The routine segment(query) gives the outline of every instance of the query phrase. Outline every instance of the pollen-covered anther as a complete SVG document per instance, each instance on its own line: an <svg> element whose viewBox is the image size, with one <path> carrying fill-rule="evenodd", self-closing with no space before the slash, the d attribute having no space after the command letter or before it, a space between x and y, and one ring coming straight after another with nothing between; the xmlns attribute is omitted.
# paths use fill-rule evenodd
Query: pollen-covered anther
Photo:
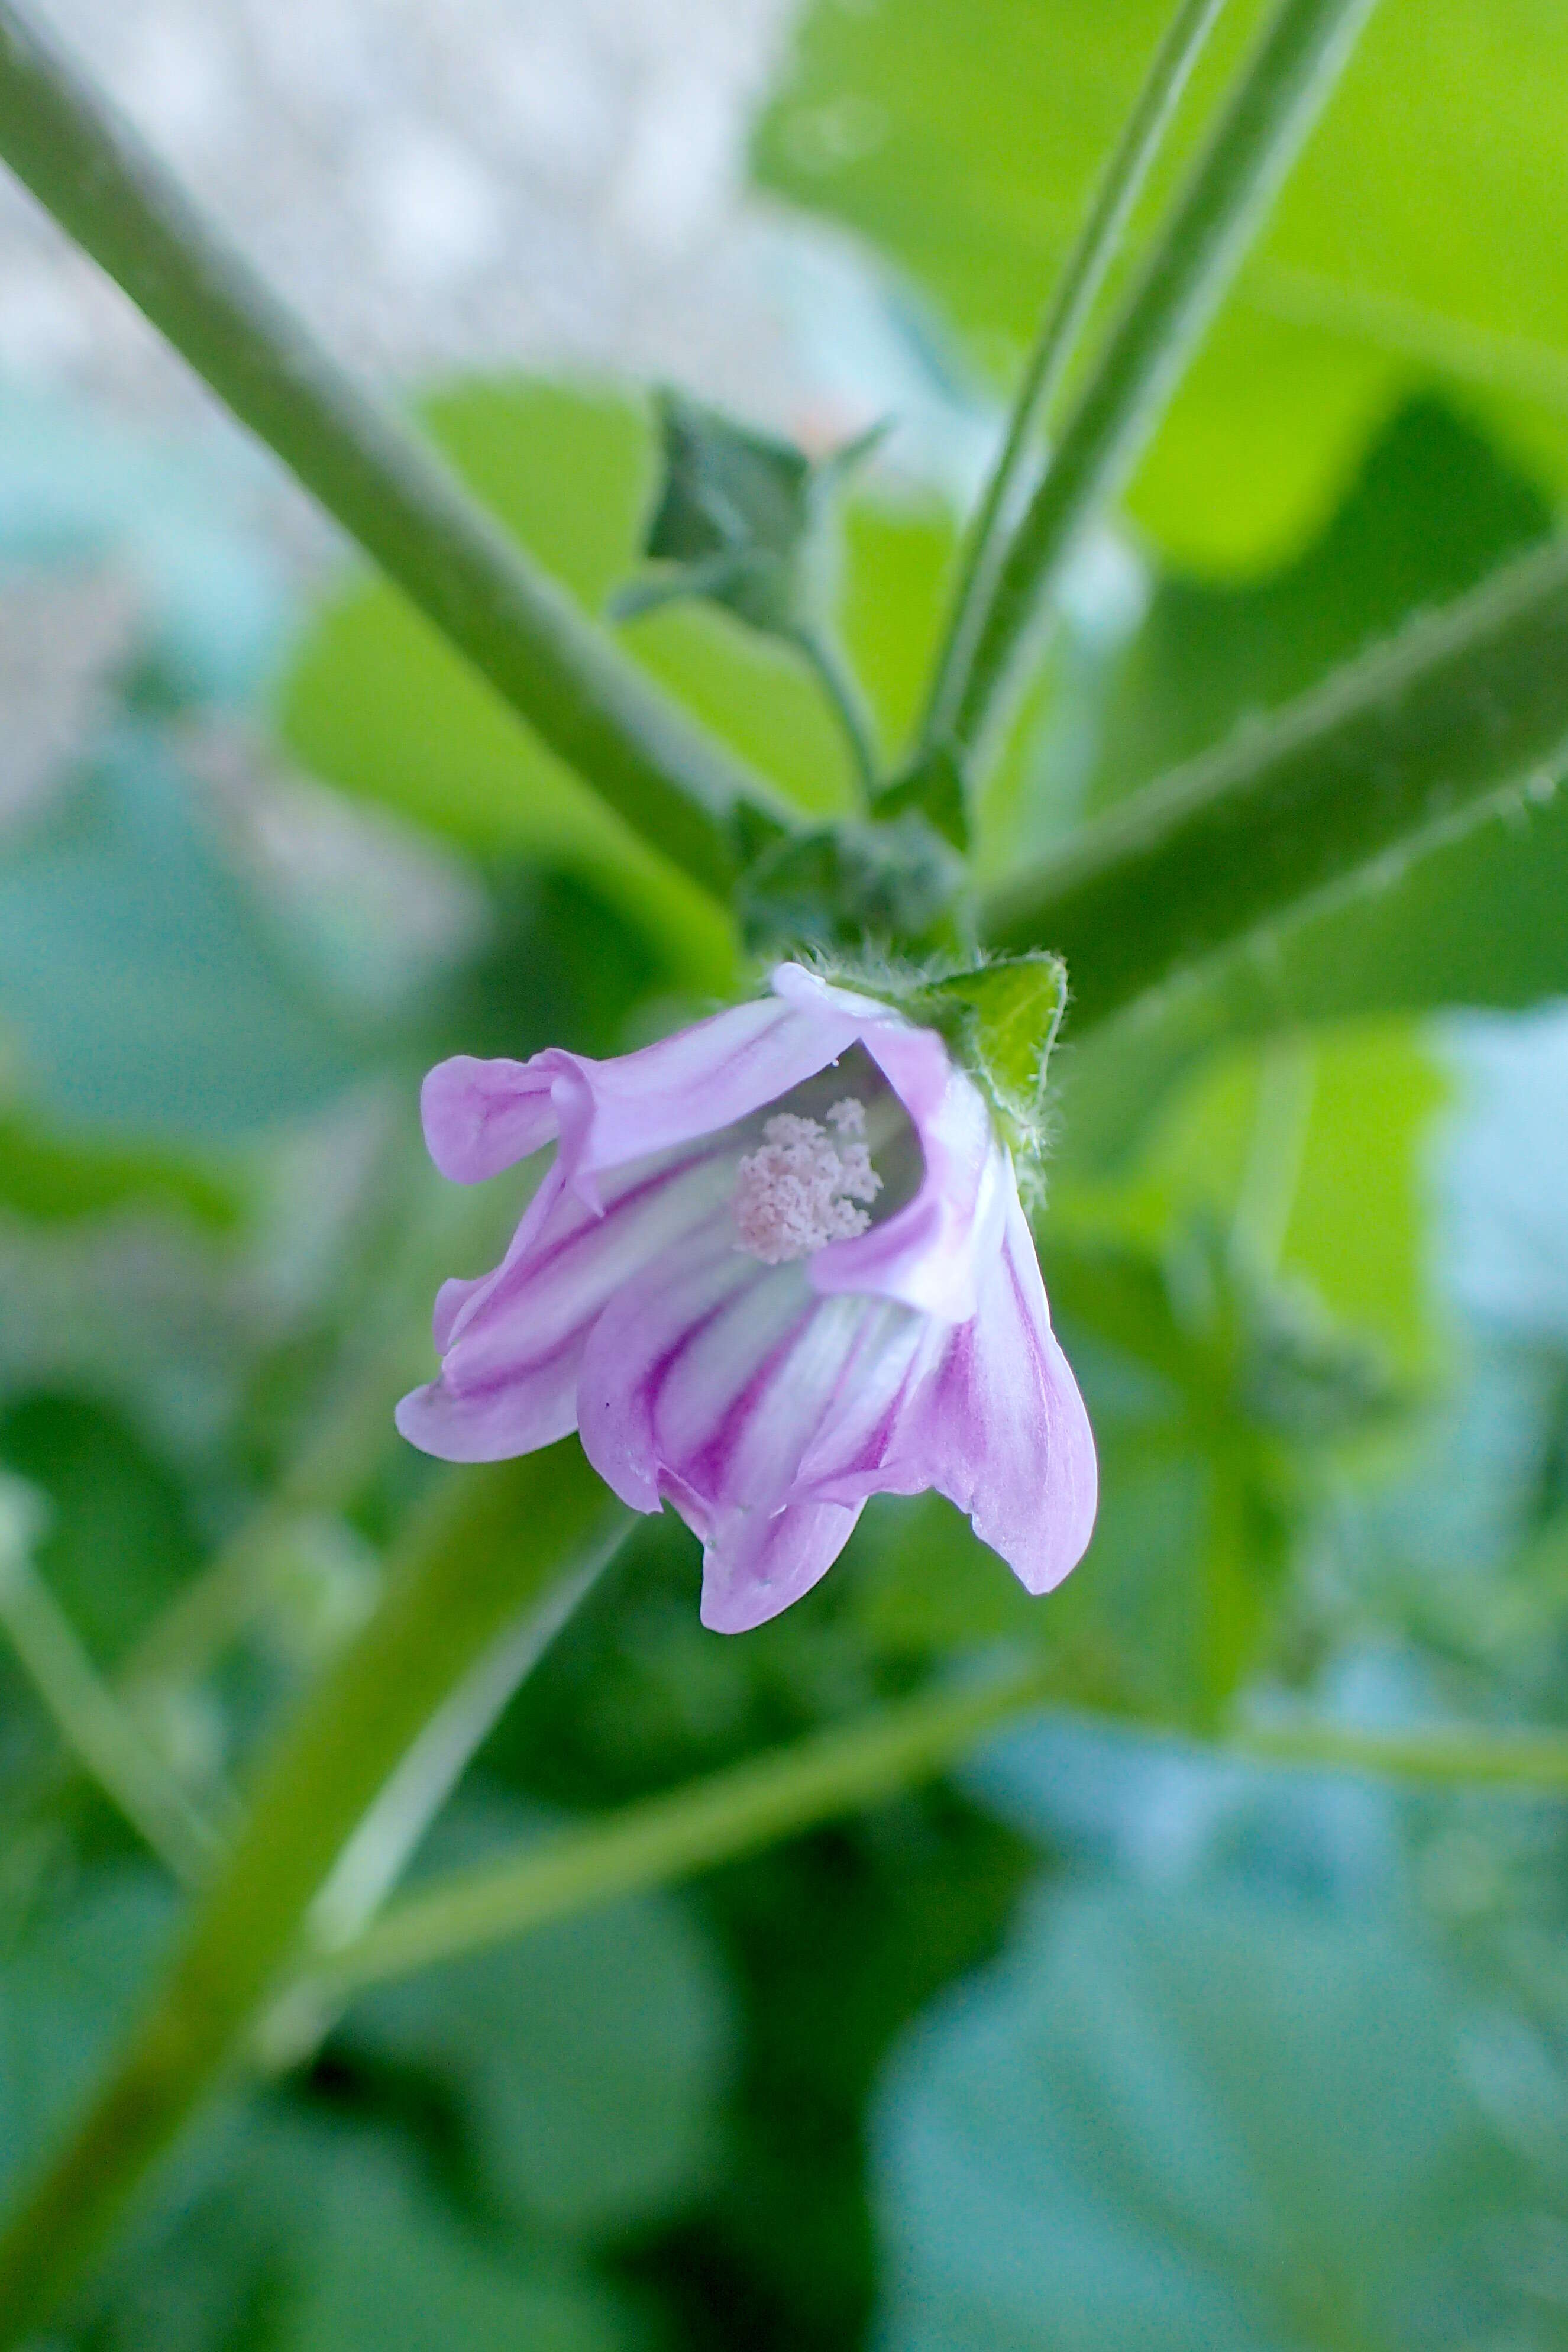
<svg viewBox="0 0 1568 2352"><path fill-rule="evenodd" d="M739 1247L765 1264L778 1265L808 1257L833 1241L852 1238L867 1230L871 1221L866 1207L882 1189L882 1180L871 1164L863 1106L852 1097L834 1104L826 1114L827 1125L792 1113L778 1113L765 1123L762 1146L741 1160L732 1203Z"/></svg>

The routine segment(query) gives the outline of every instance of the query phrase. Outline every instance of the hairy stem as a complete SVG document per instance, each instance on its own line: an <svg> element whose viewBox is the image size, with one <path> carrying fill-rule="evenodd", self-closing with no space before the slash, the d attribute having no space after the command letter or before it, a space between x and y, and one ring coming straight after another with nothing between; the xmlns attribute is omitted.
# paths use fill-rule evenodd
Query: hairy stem
<svg viewBox="0 0 1568 2352"><path fill-rule="evenodd" d="M995 730L1029 640L1085 522L1119 488L1147 439L1351 49L1374 0L1281 0L1067 421L1052 462L1010 541L983 603L953 707L950 732L964 751L974 751Z"/></svg>
<svg viewBox="0 0 1568 2352"><path fill-rule="evenodd" d="M0 157L214 389L540 736L648 841L709 888L724 893L736 868L728 820L737 803L771 795L655 688L530 561L402 420L351 378L208 222L76 64L10 0L0 0Z"/></svg>
<svg viewBox="0 0 1568 2352"><path fill-rule="evenodd" d="M12 2344L39 2324L89 2262L123 2207L197 2105L229 2070L281 1979L304 1948L311 1909L421 1738L502 1647L515 1682L559 1621L559 1591L574 1591L619 1539L627 1518L570 1441L512 1465L456 1474L443 1482L399 1549L382 1604L361 1635L312 1693L275 1753L222 1872L200 1903L138 2028L64 2147L0 2241L0 2343ZM444 1794L455 1765L451 1739L439 1740L434 1788ZM471 1745L506 1695L490 1677L488 1714L466 1713ZM391 1834L406 1844L411 1791L402 1789Z"/></svg>
<svg viewBox="0 0 1568 2352"><path fill-rule="evenodd" d="M1273 718L1134 795L1082 830L1054 857L1000 886L982 909L982 934L998 949L1047 946L1065 957L1072 979L1074 1034L1254 932L1453 835L1521 794L1549 795L1568 766L1568 542L1560 541L1520 561L1442 612L1420 620Z"/></svg>
<svg viewBox="0 0 1568 2352"><path fill-rule="evenodd" d="M1014 399L1006 439L967 536L921 730L921 749L928 751L944 739L959 704L980 618L996 581L1007 534L1015 520L1028 457L1121 244L1128 221L1191 72L1226 0L1184 0L1163 39L1121 137L1105 168L1082 230L1071 251Z"/></svg>

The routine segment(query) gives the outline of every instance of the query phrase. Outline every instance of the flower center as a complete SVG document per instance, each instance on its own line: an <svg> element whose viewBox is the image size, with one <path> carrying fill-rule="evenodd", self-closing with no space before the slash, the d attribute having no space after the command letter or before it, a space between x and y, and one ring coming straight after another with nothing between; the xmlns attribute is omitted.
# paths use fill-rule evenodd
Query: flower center
<svg viewBox="0 0 1568 2352"><path fill-rule="evenodd" d="M882 1189L883 1181L872 1166L865 1133L865 1110L860 1100L850 1097L832 1105L825 1113L826 1124L791 1113L779 1113L766 1121L760 1149L741 1158L732 1205L739 1247L768 1265L807 1258L831 1242L857 1236L872 1223L866 1208Z"/></svg>

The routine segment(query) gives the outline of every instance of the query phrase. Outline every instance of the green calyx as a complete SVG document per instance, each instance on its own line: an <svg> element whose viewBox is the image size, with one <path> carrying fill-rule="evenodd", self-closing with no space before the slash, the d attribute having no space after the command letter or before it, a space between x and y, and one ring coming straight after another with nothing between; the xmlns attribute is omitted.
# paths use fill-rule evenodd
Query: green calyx
<svg viewBox="0 0 1568 2352"><path fill-rule="evenodd" d="M758 956L803 951L834 957L874 942L892 952L897 948L944 952L956 945L954 908L964 877L961 861L922 815L912 808L890 822L868 823L851 820L807 833L773 835L747 862L737 894L737 911L744 943Z"/></svg>
<svg viewBox="0 0 1568 2352"><path fill-rule="evenodd" d="M837 982L889 1003L914 1024L938 1031L956 1061L979 1086L1026 1189L1039 1187L1047 1145L1046 1086L1049 1061L1069 998L1067 971L1062 959L1045 950L979 960L947 970L882 969L869 974L841 969L830 974Z"/></svg>

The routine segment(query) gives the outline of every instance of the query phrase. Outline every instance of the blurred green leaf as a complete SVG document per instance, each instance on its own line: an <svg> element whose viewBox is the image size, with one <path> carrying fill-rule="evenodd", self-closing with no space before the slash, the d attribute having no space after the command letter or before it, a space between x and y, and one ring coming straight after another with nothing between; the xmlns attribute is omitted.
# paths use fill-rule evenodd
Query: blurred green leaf
<svg viewBox="0 0 1568 2352"><path fill-rule="evenodd" d="M1332 1315L1377 1339L1405 1371L1428 1369L1435 1348L1431 1163L1434 1126L1450 1091L1432 1045L1414 1024L1394 1022L1352 1024L1326 1033L1310 1047L1312 1099L1291 1206L1280 1249L1284 1267L1305 1274Z"/></svg>
<svg viewBox="0 0 1568 2352"><path fill-rule="evenodd" d="M890 2268L881 2341L898 2352L1103 2352L1107 2346L1167 2352L1397 2352L1505 2342L1547 2352L1556 2324L1531 2292L1525 2249L1563 2227L1563 2179L1528 2149L1521 2116L1490 2111L1477 2090L1457 1997L1417 1948L1390 1927L1337 1923L1303 1908L1111 1894L1041 1900L998 1968L922 2023L883 2084L878 2121L883 2242Z"/></svg>
<svg viewBox="0 0 1568 2352"><path fill-rule="evenodd" d="M657 2218L703 2183L716 2152L717 2104L727 2071L730 2023L727 1984L699 1930L675 1899L655 1895L622 1903L379 1990L355 2005L350 2031L357 2044L431 2072L457 2092L486 2182L508 2210L576 2234L603 2235ZM517 1806L478 1811L472 1803L437 1829L430 1851L444 1867L482 1861L501 1847L514 1852L530 1815Z"/></svg>
<svg viewBox="0 0 1568 2352"><path fill-rule="evenodd" d="M530 2352L625 2352L635 2340L608 2294L559 2265L515 2255L503 2246L488 2246L448 2219L392 2151L319 2143L304 2148L312 2200L320 2202L319 2234L283 2303L283 2315L264 2339L269 2352L458 2352L515 2347Z"/></svg>
<svg viewBox="0 0 1568 2352"><path fill-rule="evenodd" d="M124 1422L92 1400L37 1392L15 1402L0 1417L0 1462L47 1496L49 1517L35 1562L87 1648L99 1664L109 1664L125 1650L199 1565L204 1549L181 1486Z"/></svg>
<svg viewBox="0 0 1568 2352"><path fill-rule="evenodd" d="M1410 1021L1330 1024L1269 1046L1174 1055L1163 1067L1153 1037L1070 1056L1046 1237L1114 1234L1157 1254L1172 1231L1200 1216L1228 1222L1248 1193L1269 1225L1283 1279L1304 1277L1332 1316L1373 1337L1407 1373L1424 1370L1431 1358L1428 1139L1448 1089L1432 1050ZM1285 1097L1272 1082L1281 1058L1291 1075ZM1279 1197L1258 1202L1259 1189Z"/></svg>
<svg viewBox="0 0 1568 2352"><path fill-rule="evenodd" d="M329 2102L294 2086L291 2095L258 2098L229 2115L185 2168L187 2179L146 2218L94 2292L86 2322L68 2340L88 2352L321 2352L385 2346L389 2352L487 2352L492 2346L552 2352L629 2352L644 2340L612 2294L549 2242L512 2230L503 2238L464 2215L426 2150L385 2117L335 2112Z"/></svg>
<svg viewBox="0 0 1568 2352"><path fill-rule="evenodd" d="M1269 562L1310 534L1334 502L1352 452L1411 385L1436 378L1457 384L1568 482L1568 293L1540 257L1568 238L1568 197L1553 93L1568 74L1568 23L1548 0L1385 0L1238 289L1184 387L1134 489L1134 510L1168 553L1211 569ZM1116 0L1092 12L1002 0L887 0L871 9L817 0L800 32L797 71L763 120L755 152L764 184L859 228L929 287L987 358L1021 353L1168 13L1161 0ZM1195 76L1176 149L1188 149L1259 10L1233 9ZM1168 191L1175 161L1155 180Z"/></svg>
<svg viewBox="0 0 1568 2352"><path fill-rule="evenodd" d="M888 748L897 747L913 734L921 711L942 614L946 576L957 533L953 514L931 499L883 498L879 487L845 495L841 517L843 549L840 598L842 637Z"/></svg>
<svg viewBox="0 0 1568 2352"><path fill-rule="evenodd" d="M1103 738L1088 805L1100 808L1224 739L1239 726L1282 704L1399 626L1412 613L1463 593L1501 562L1550 533L1551 510L1533 483L1467 419L1435 396L1409 401L1375 436L1325 530L1294 562L1236 586L1172 572L1157 582L1145 618L1107 680Z"/></svg>
<svg viewBox="0 0 1568 2352"><path fill-rule="evenodd" d="M225 1183L216 1168L171 1151L111 1144L92 1134L75 1136L25 1114L0 1112L0 1204L37 1223L53 1223L96 1217L120 1207L141 1205L172 1208L219 1230L232 1229L241 1216L237 1187Z"/></svg>
<svg viewBox="0 0 1568 2352"><path fill-rule="evenodd" d="M171 1921L174 1903L168 1886L151 1872L119 1864L99 1870L91 1882L25 1924L12 1919L0 1951L0 2179L7 2185L42 2157L129 2021Z"/></svg>
<svg viewBox="0 0 1568 2352"><path fill-rule="evenodd" d="M301 971L293 967L249 893L216 857L153 731L129 725L111 740L78 789L8 845L0 863L0 1027L19 1052L24 1086L47 1116L118 1129L132 1137L226 1139L320 1107L354 1075L360 1053Z"/></svg>

